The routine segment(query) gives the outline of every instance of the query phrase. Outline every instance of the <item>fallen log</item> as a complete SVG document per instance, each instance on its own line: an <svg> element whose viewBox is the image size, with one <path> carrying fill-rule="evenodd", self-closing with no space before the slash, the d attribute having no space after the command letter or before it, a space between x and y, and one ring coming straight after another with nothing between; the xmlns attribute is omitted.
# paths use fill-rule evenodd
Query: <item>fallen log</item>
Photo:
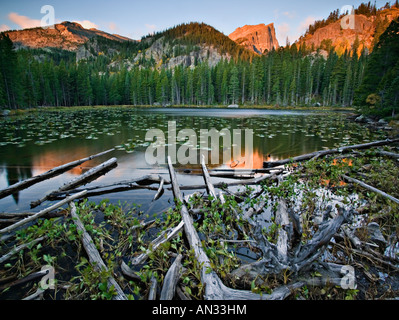
<svg viewBox="0 0 399 320"><path fill-rule="evenodd" d="M2 291L5 289L10 288L14 286L23 284L34 280L38 278L42 278L43 277L49 273L49 269L45 269L40 271L32 273L23 278L19 279L16 280L10 283L5 284L0 286L0 291Z"/></svg>
<svg viewBox="0 0 399 320"><path fill-rule="evenodd" d="M202 155L201 160L201 164L204 180L208 194L211 195L216 201L217 197L216 192L214 187L210 180L210 176L205 163L205 158L203 154ZM220 200L222 204L226 202L225 201L223 194L220 195Z"/></svg>
<svg viewBox="0 0 399 320"><path fill-rule="evenodd" d="M93 191L88 191L86 195L86 197L91 197L109 194L114 193L124 192L134 190L141 190L145 189L148 190L157 191L160 189L155 187L136 185L137 184L133 184L129 185L123 185L111 188L99 189L97 189ZM68 196L72 194L74 194L79 191L80 193L83 189L74 189L74 190L57 193L56 192L49 194L46 200L50 201L61 200Z"/></svg>
<svg viewBox="0 0 399 320"><path fill-rule="evenodd" d="M201 269L201 281L205 286L205 300L266 300L283 299L291 294L292 287L279 288L271 294L258 294L248 291L229 288L223 284L221 280L212 268L211 263L204 250L197 232L194 227L192 219L184 202L172 163L170 157L168 157L168 166L175 202L180 205L180 211L184 224L184 230L191 249L193 250L197 261Z"/></svg>
<svg viewBox="0 0 399 320"><path fill-rule="evenodd" d="M160 181L158 190L152 201L156 201L157 200L162 196L164 192L164 188L163 188L165 181L165 179L164 178L160 176Z"/></svg>
<svg viewBox="0 0 399 320"><path fill-rule="evenodd" d="M56 209L62 206L63 205L83 196L86 194L86 190L82 191L82 192L69 197L49 207L33 215L27 217L20 221L5 228L0 230L0 234L8 233L9 232L25 224L35 220Z"/></svg>
<svg viewBox="0 0 399 320"><path fill-rule="evenodd" d="M263 164L264 168L272 168L292 163L300 162L323 156L341 153L350 150L357 150L368 149L373 147L386 145L394 143L399 142L399 139L389 139L385 140L379 141L363 144L354 145L350 146L346 146L334 149L324 150L318 151L311 153L287 159L270 162L264 162Z"/></svg>
<svg viewBox="0 0 399 320"><path fill-rule="evenodd" d="M43 290L43 289L39 287L36 291L36 292L32 294L27 297L26 297L21 300L38 300L38 298L42 299L42 297L43 293L47 290Z"/></svg>
<svg viewBox="0 0 399 320"><path fill-rule="evenodd" d="M0 199L5 197L13 193L27 188L37 183L48 179L61 174L85 162L104 155L116 149L111 149L106 151L84 158L53 168L50 170L41 174L22 181L14 184L0 191Z"/></svg>
<svg viewBox="0 0 399 320"><path fill-rule="evenodd" d="M132 279L137 281L141 281L141 279L127 264L123 261L122 260L121 267L122 274Z"/></svg>
<svg viewBox="0 0 399 320"><path fill-rule="evenodd" d="M33 240L28 243L25 243L18 246L14 248L6 254L1 257L0 258L0 264L6 261L12 257L12 256L25 249L25 248L29 248L33 247L36 243L40 242L46 238L47 238L47 236L43 236Z"/></svg>
<svg viewBox="0 0 399 320"><path fill-rule="evenodd" d="M179 254L167 272L164 279L163 286L161 291L160 300L172 300L175 294L177 284L180 278L182 270L182 266L181 262L183 257L181 254Z"/></svg>
<svg viewBox="0 0 399 320"><path fill-rule="evenodd" d="M103 270L108 271L108 269L101 257L91 237L86 230L84 226L76 212L76 205L72 202L70 203L71 211L71 216L75 223L78 231L81 233L81 240L87 254L89 258L90 263L93 267L95 269L99 271ZM116 294L113 298L113 300L127 300L127 298L122 290L119 285L111 275L108 279L108 288L112 287L116 290Z"/></svg>
<svg viewBox="0 0 399 320"><path fill-rule="evenodd" d="M169 229L161 233L157 238L152 241L150 245L150 249L147 249L146 251L135 257L133 257L131 261L132 265L138 265L144 263L147 259L150 253L154 251L162 244L169 241L178 235L178 234L183 227L184 223L182 220L177 227Z"/></svg>
<svg viewBox="0 0 399 320"><path fill-rule="evenodd" d="M31 209L39 205L50 198L52 193L58 193L72 189L84 184L90 182L114 168L117 164L117 158L112 158L107 161L97 166L92 168L86 172L79 176L66 183L57 190L51 193L36 201L31 202Z"/></svg>
<svg viewBox="0 0 399 320"><path fill-rule="evenodd" d="M121 181L120 182L104 185L100 185L89 187L83 188L88 192L88 196L94 196L126 191L138 189L145 189L159 191L159 188L148 187L150 185L156 183L161 183L162 179L164 181L164 185L171 183L162 177L158 175L147 175L142 177L134 179ZM60 192L55 191L48 195L48 200L59 200L71 194L78 193L84 190L78 188L76 189L70 189L66 191Z"/></svg>
<svg viewBox="0 0 399 320"><path fill-rule="evenodd" d="M399 154L385 151L381 150L379 150L378 149L377 154L389 157L394 159L398 159L399 161Z"/></svg>
<svg viewBox="0 0 399 320"><path fill-rule="evenodd" d="M399 204L399 199L396 198L382 191L363 182L354 178L349 177L345 175L342 175L342 176L346 181L350 182L355 183L368 190L376 193L398 204Z"/></svg>
<svg viewBox="0 0 399 320"><path fill-rule="evenodd" d="M156 296L158 283L154 275L152 275L150 281L150 287L148 296L148 300L156 300Z"/></svg>
<svg viewBox="0 0 399 320"><path fill-rule="evenodd" d="M287 263L288 257L288 234L284 227L289 226L289 217L288 213L287 204L284 199L279 199L276 214L275 223L279 226L277 242L277 253L279 258L283 263Z"/></svg>
<svg viewBox="0 0 399 320"><path fill-rule="evenodd" d="M227 187L238 186L253 185L257 185L264 181L268 179L275 179L276 175L283 172L283 170L281 170L277 173L263 175L257 178L244 180L223 182L213 183L214 188L223 189ZM179 186L180 190L191 190L202 189L206 188L206 184L201 184L197 185L193 185ZM168 188L171 189L173 188Z"/></svg>

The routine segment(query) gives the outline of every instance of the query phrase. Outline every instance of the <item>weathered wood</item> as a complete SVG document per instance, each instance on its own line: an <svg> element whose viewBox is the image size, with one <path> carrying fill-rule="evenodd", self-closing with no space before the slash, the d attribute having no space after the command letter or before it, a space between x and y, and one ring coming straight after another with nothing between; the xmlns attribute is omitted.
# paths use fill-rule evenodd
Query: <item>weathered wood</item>
<svg viewBox="0 0 399 320"><path fill-rule="evenodd" d="M377 153L378 154L389 157L394 159L398 159L399 161L399 154L391 152L384 151L382 150L378 150Z"/></svg>
<svg viewBox="0 0 399 320"><path fill-rule="evenodd" d="M204 250L197 232L194 227L192 219L184 202L172 163L170 157L168 157L168 167L171 180L174 197L176 202L180 204L180 211L184 224L184 230L190 246L193 251L199 266L201 266L201 281L205 286L205 299L210 300L259 300L282 299L288 296L292 292L289 290L277 290L270 295L266 294L262 295L250 292L251 291L238 290L226 287L211 267L211 263Z"/></svg>
<svg viewBox="0 0 399 320"><path fill-rule="evenodd" d="M163 286L161 291L160 300L172 300L175 294L176 287L181 275L182 270L182 266L181 262L183 257L181 254L179 254L167 272L164 279Z"/></svg>
<svg viewBox="0 0 399 320"><path fill-rule="evenodd" d="M46 291L39 287L36 291L36 292L22 299L23 300L37 300L39 297L42 298L43 293Z"/></svg>
<svg viewBox="0 0 399 320"><path fill-rule="evenodd" d="M84 158L53 168L50 170L41 174L19 182L12 185L0 191L0 199L5 197L13 193L27 188L37 183L48 179L61 174L83 163L93 159L104 155L110 152L115 150L114 148L109 150Z"/></svg>
<svg viewBox="0 0 399 320"><path fill-rule="evenodd" d="M376 193L398 204L399 204L399 199L396 198L382 191L363 182L354 178L352 178L346 175L342 175L342 176L346 181L350 182L355 183L368 190Z"/></svg>
<svg viewBox="0 0 399 320"><path fill-rule="evenodd" d="M78 215L77 215L75 203L71 202L70 204L71 210L71 216L75 223L78 231L81 233L81 240L87 254L89 258L90 263L94 269L99 271L104 270L108 271L107 267L103 261L91 237L85 228ZM113 300L127 300L127 298L119 285L111 275L108 279L108 288L112 287L116 290L116 294L117 295L113 296Z"/></svg>
<svg viewBox="0 0 399 320"><path fill-rule="evenodd" d="M289 221L287 205L286 201L283 199L279 199L276 214L275 222L279 227L277 241L277 253L279 258L283 263L287 263L288 257L288 234L284 227L289 226Z"/></svg>
<svg viewBox="0 0 399 320"><path fill-rule="evenodd" d="M181 286L182 285L178 285L176 288L176 292L178 296L180 299L181 300L185 301L192 300L191 297L188 296L184 291Z"/></svg>
<svg viewBox="0 0 399 320"><path fill-rule="evenodd" d="M91 168L91 169L66 183L57 190L52 192L51 193L36 201L31 201L31 209L39 205L50 198L53 193L58 193L72 189L89 182L95 180L100 175L104 174L110 170L117 166L117 158L112 158L95 167Z"/></svg>
<svg viewBox="0 0 399 320"><path fill-rule="evenodd" d="M27 217L20 221L5 228L0 230L0 234L8 233L9 232L19 227L37 219L54 210L62 206L63 205L83 196L87 193L86 192L84 189L84 191L69 197L33 215Z"/></svg>
<svg viewBox="0 0 399 320"><path fill-rule="evenodd" d="M201 164L204 180L208 194L213 197L213 199L217 200L217 195L214 187L212 183L211 184L210 176L205 163L205 157L202 153L201 160ZM226 202L225 201L223 194L220 195L220 200L222 204Z"/></svg>
<svg viewBox="0 0 399 320"><path fill-rule="evenodd" d="M252 179L242 180L236 181L232 181L213 183L214 188L223 189L227 187L237 186L256 185L257 185L266 180L271 179L275 179L276 175L284 171L282 170L281 170L277 172L279 173L267 174L263 175L259 177ZM206 188L206 184L200 184L196 185L193 185L179 186L180 190L189 190L202 189Z"/></svg>
<svg viewBox="0 0 399 320"><path fill-rule="evenodd" d="M148 296L148 300L156 300L156 296L157 292L158 283L154 275L152 275L150 281L150 287Z"/></svg>
<svg viewBox="0 0 399 320"><path fill-rule="evenodd" d="M319 226L319 229L311 240L310 240L302 247L297 256L293 258L292 265L292 271L298 272L314 261L321 253L319 249L325 246L330 243L331 238L335 235L340 228L344 222L348 221L353 213L353 210L347 210L340 208L338 210L338 215L333 219Z"/></svg>
<svg viewBox="0 0 399 320"><path fill-rule="evenodd" d="M121 267L122 274L132 279L137 281L141 281L141 279L127 264L123 261L122 260Z"/></svg>
<svg viewBox="0 0 399 320"><path fill-rule="evenodd" d="M130 185L122 185L111 188L99 189L95 188L97 189L93 191L88 191L86 197L91 197L109 194L129 191L136 190L148 190L157 191L160 189L155 187L145 186L132 184ZM83 189L74 189L74 190L62 192L60 193L52 193L48 195L46 200L50 201L61 200L70 195L82 190ZM91 188L86 188L89 189Z"/></svg>
<svg viewBox="0 0 399 320"><path fill-rule="evenodd" d="M142 177L129 180L126 180L115 183L104 185L93 186L84 188L88 192L87 195L88 197L108 194L133 190L140 189L145 189L150 190L159 191L159 187L157 188L149 186L155 183L159 183L164 179L164 185L171 183L158 175L147 175ZM60 192L55 191L48 195L48 200L59 200L71 194L77 193L82 191L84 189L71 189L71 190Z"/></svg>
<svg viewBox="0 0 399 320"><path fill-rule="evenodd" d="M43 236L28 242L30 243L25 243L18 246L9 251L9 252L1 257L0 258L0 264L6 261L19 252L24 249L27 248L33 247L36 243L40 242L46 238L47 238L47 236Z"/></svg>
<svg viewBox="0 0 399 320"><path fill-rule="evenodd" d="M32 273L23 278L15 280L10 283L7 283L0 286L0 291L4 290L4 289L13 287L14 286L23 284L34 280L38 278L41 278L49 273L49 269L45 269L37 272Z"/></svg>
<svg viewBox="0 0 399 320"><path fill-rule="evenodd" d="M177 227L173 228L171 228L161 233L157 238L152 241L150 245L148 246L151 248L146 250L146 251L135 257L133 257L131 261L132 265L138 265L144 263L147 259L150 253L154 251L162 244L169 241L178 235L178 234L183 227L184 223L182 220Z"/></svg>
<svg viewBox="0 0 399 320"><path fill-rule="evenodd" d="M298 156L293 158L270 162L264 162L264 168L271 168L293 163L305 161L311 159L315 157L319 157L334 154L341 153L350 150L357 150L368 149L373 147L386 145L394 143L399 142L399 139L386 139L388 140L379 141L363 144L354 145L350 146L346 146L339 148L326 150L322 150L307 154Z"/></svg>
<svg viewBox="0 0 399 320"><path fill-rule="evenodd" d="M158 190L156 194L153 199L153 201L155 201L159 199L163 194L164 192L164 188L163 188L165 181L165 179L164 178L160 176L160 181Z"/></svg>

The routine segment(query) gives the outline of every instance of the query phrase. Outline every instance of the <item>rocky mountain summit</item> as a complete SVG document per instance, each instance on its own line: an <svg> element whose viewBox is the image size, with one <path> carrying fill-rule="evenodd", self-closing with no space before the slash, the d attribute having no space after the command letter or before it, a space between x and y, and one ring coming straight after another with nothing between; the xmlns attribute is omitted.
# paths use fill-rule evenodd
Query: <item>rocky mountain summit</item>
<svg viewBox="0 0 399 320"><path fill-rule="evenodd" d="M269 51L273 49L278 49L279 45L276 35L275 28L273 23L267 25L263 24L255 25L246 25L237 29L229 35L229 38L236 42L238 44L242 46L259 54L263 54L266 50Z"/></svg>
<svg viewBox="0 0 399 320"><path fill-rule="evenodd" d="M361 14L356 14L351 22L349 19L343 21L340 19L316 30L312 33L308 32L297 41L298 46L305 44L308 48L313 47L315 50L319 48L329 51L331 48L335 48L335 51L342 54L345 50L349 51L355 48L359 54L365 49L371 51L377 42L380 35L384 32L391 22L399 16L399 8L393 7L394 8L384 9L379 11L374 15L368 16ZM345 27L345 22L349 24Z"/></svg>
<svg viewBox="0 0 399 320"><path fill-rule="evenodd" d="M13 42L16 48L21 48L25 47L32 48L57 48L70 51L75 51L83 44L89 40L97 36L120 42L134 41L130 39L119 35L110 34L96 29L84 29L79 23L66 21L59 24L56 24L52 27L44 28L40 27L21 30L17 30L5 32Z"/></svg>

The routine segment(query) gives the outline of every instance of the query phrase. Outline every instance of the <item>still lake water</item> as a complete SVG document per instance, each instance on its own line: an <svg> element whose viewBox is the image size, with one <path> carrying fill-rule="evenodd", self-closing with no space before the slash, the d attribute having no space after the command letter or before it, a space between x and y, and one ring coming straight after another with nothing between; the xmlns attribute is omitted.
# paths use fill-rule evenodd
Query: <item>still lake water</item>
<svg viewBox="0 0 399 320"><path fill-rule="evenodd" d="M176 132L185 129L194 129L198 137L198 145L193 147L199 147L200 129L229 129L232 134L232 129L252 129L254 133L253 138L252 168L262 168L263 161L279 160L319 150L372 141L385 137L348 120L346 112L260 110L246 109L182 109L110 107L67 112L44 112L0 119L0 189L68 162L82 158L116 147L116 150L100 158L95 159L52 179L41 182L18 193L0 200L0 212L18 212L31 211L30 203L57 189L63 184L91 168L113 157L118 158L118 167L90 184L101 185L140 177L150 173L168 176L166 165L150 165L146 162L145 153L150 142L144 140L148 129L161 129L167 139L168 121L176 121ZM142 205L142 211L151 214L159 212L173 204L171 192L167 192L159 201L151 202L156 191L140 190L127 191L89 199L95 201L106 198L113 202ZM178 177L180 184L194 184L203 183L202 177L190 174L186 174L181 171ZM237 158L225 163L221 162L211 167L227 168L240 162ZM52 203L46 202L32 211L38 211ZM180 166L176 164L176 169L185 167L200 168L199 165ZM245 162L241 160L241 166L245 168Z"/></svg>

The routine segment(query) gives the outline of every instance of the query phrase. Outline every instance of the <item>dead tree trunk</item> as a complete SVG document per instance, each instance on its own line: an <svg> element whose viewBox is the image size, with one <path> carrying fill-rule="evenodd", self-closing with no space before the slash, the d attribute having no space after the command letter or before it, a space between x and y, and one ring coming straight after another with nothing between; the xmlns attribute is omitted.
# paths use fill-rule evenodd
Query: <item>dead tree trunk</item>
<svg viewBox="0 0 399 320"><path fill-rule="evenodd" d="M394 143L399 142L399 139L392 139L394 140L387 139L387 140L372 142L370 143L347 146L335 149L317 151L315 152L303 155L288 159L271 162L264 162L264 168L271 168L280 166L285 165L290 163L301 162L317 157L340 153L350 150L355 150L368 149L373 147L386 145Z"/></svg>
<svg viewBox="0 0 399 320"><path fill-rule="evenodd" d="M346 181L350 182L355 183L368 190L376 193L398 204L399 204L399 199L396 198L382 191L363 182L354 178L349 177L345 175L342 175L342 176Z"/></svg>
<svg viewBox="0 0 399 320"><path fill-rule="evenodd" d="M84 226L76 212L76 206L72 201L70 205L71 209L71 215L76 225L77 229L82 233L81 238L82 243L89 258L90 263L93 267L99 271L102 270L108 270L99 253L91 237L86 230ZM111 275L108 279L108 287L114 287L117 293L113 298L113 300L127 300L127 298L122 290L119 285Z"/></svg>
<svg viewBox="0 0 399 320"><path fill-rule="evenodd" d="M175 294L177 284L181 275L182 269L182 265L181 263L183 256L180 254L175 260L171 267L169 269L165 276L161 293L160 300L172 300Z"/></svg>
<svg viewBox="0 0 399 320"><path fill-rule="evenodd" d="M104 174L115 167L117 164L117 158L111 158L111 159L89 170L83 174L77 177L66 183L57 190L36 201L31 202L31 209L39 205L50 198L51 194L63 192L74 188L88 182L93 180L100 175Z"/></svg>
<svg viewBox="0 0 399 320"><path fill-rule="evenodd" d="M201 280L205 286L205 299L210 300L268 300L283 299L291 294L292 287L286 286L280 288L276 290L271 294L264 294L262 295L250 292L251 291L238 290L226 287L212 268L211 263L203 248L197 232L194 227L192 219L184 202L173 166L170 157L168 157L168 165L175 201L181 205L181 213L184 224L184 228L190 247L194 252L194 254L198 263L201 268Z"/></svg>
<svg viewBox="0 0 399 320"><path fill-rule="evenodd" d="M86 192L85 190L80 193L76 194L61 201L55 204L50 207L43 210L20 221L5 228L1 230L0 229L0 234L7 233L29 222L33 221L58 208L63 205L83 196L87 193Z"/></svg>
<svg viewBox="0 0 399 320"><path fill-rule="evenodd" d="M63 173L85 162L104 155L116 149L111 149L100 153L84 158L53 168L50 170L39 175L30 178L12 185L7 188L0 191L0 199L5 197L13 193L27 188L37 183L42 181L53 177Z"/></svg>

